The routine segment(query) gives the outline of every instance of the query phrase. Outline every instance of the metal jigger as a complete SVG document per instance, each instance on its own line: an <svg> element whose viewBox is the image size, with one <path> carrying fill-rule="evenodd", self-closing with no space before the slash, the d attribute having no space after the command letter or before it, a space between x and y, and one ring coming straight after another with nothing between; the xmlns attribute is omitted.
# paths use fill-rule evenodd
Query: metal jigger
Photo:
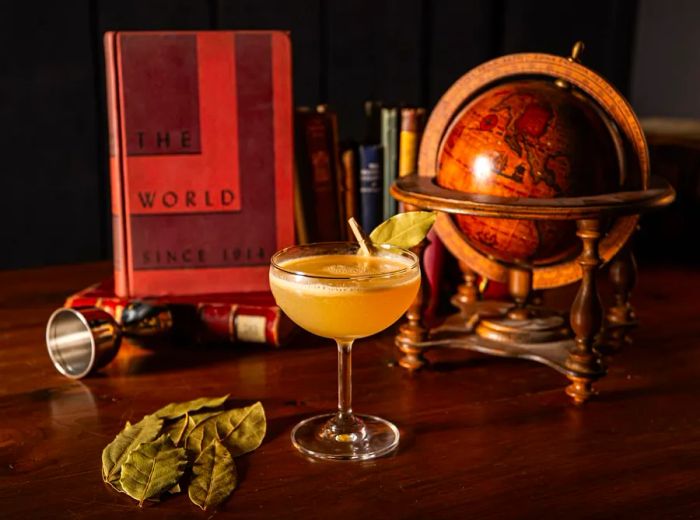
<svg viewBox="0 0 700 520"><path fill-rule="evenodd" d="M107 311L94 307L70 308L61 308L54 311L48 321L46 331L46 342L49 355L56 369L65 376L74 379L79 379L107 365L117 354L123 336L143 337L157 335L172 329L172 315L167 308L138 302L128 306L122 314L120 325Z"/></svg>

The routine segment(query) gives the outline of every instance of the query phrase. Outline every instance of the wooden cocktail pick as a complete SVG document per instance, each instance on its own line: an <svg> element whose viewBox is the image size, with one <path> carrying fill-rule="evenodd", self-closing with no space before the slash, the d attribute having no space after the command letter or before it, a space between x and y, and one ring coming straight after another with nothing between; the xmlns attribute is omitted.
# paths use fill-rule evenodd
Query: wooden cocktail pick
<svg viewBox="0 0 700 520"><path fill-rule="evenodd" d="M365 233L355 219L352 217L347 221L356 239L360 246L360 251L362 255L368 256L375 255L376 249L368 235Z"/></svg>

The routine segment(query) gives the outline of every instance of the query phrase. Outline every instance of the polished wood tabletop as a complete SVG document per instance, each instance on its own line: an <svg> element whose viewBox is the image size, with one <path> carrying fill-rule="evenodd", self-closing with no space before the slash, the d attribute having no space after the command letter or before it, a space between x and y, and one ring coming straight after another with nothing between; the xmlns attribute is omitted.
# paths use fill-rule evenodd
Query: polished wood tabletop
<svg viewBox="0 0 700 520"><path fill-rule="evenodd" d="M0 518L210 518L214 513L201 511L182 494L139 508L133 500L106 487L100 476L100 453L128 419L133 421L169 402L230 393L241 404L261 400L268 416L268 433L260 449L239 459L240 486L214 516L239 519L258 518L697 518L700 512L700 268L642 268L634 298L641 324L635 335L636 341L610 361L609 375L598 384L599 396L579 409L562 392L567 380L552 370L530 362L492 358L466 352L435 352L431 369L410 375L394 364L393 338L390 332L358 343L354 351L354 409L391 419L401 428L401 445L395 454L375 461L358 463L311 461L295 451L290 442L290 430L300 419L335 408L336 354L333 345L303 334L281 349L257 346L169 347L148 351L126 344L115 361L99 375L78 382L66 379L53 369L44 345L44 328L49 314L68 294L108 275L111 267L105 263L0 272Z"/></svg>

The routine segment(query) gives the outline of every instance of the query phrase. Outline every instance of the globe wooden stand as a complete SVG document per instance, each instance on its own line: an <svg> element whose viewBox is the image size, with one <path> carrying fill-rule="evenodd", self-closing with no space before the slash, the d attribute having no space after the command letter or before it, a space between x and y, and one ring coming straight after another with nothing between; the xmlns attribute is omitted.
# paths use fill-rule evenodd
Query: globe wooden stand
<svg viewBox="0 0 700 520"><path fill-rule="evenodd" d="M468 256L474 252L465 241L460 242L454 234L458 232L449 214L536 220L575 220L582 251L574 262L579 272L572 272L571 265L565 264L551 271L535 271L540 289L569 283L571 277L580 278L580 285L567 317L532 303L533 271L523 266L497 266L505 272L513 302L489 301L480 300L476 285L477 275L470 265L477 265L482 272L495 268L491 259L470 257L470 263L460 262L464 280L451 301L460 311L432 330L425 327L422 318L425 284L408 312L395 341L401 353L399 365L413 372L426 365L425 352L438 348L459 348L497 356L528 359L548 366L565 375L571 382L565 391L576 404L582 404L594 394L593 383L606 374L602 354L617 350L628 338L628 332L637 322L629 299L636 277L635 263L628 243L630 232L615 236L615 226L605 235L600 227L603 221L625 222L625 217L636 226L636 216L643 212L670 204L676 195L667 181L652 176L647 189L595 196L548 199L511 198L461 193L439 187L429 177L411 175L399 179L391 188L392 196L410 206L439 211L436 227L454 253L455 246L465 248L457 257ZM604 261L610 261L610 275L615 291L615 303L604 313L597 287L597 276ZM415 248L421 259L425 243Z"/></svg>

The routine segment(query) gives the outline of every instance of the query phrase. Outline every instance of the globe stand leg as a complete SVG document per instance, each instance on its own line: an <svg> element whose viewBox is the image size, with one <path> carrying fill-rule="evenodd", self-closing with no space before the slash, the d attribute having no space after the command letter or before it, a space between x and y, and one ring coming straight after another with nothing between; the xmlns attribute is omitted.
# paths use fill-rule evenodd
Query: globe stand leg
<svg viewBox="0 0 700 520"><path fill-rule="evenodd" d="M637 325L637 319L632 305L630 301L630 296L636 282L637 272L635 259L629 242L611 263L609 270L609 277L614 289L614 304L607 311L606 318L604 340L598 348L603 354L614 354L631 341L629 331Z"/></svg>
<svg viewBox="0 0 700 520"><path fill-rule="evenodd" d="M582 278L578 292L570 311L570 324L576 338L564 365L576 374L566 375L572 383L566 388L566 392L578 406L595 394L591 384L605 373L600 356L594 348L594 343L600 332L603 321L603 309L597 287L596 272L601 264L598 249L600 238L600 221L592 219L577 220L577 236L582 240L583 250L578 261L582 270Z"/></svg>
<svg viewBox="0 0 700 520"><path fill-rule="evenodd" d="M402 355L398 362L400 366L406 369L411 373L424 367L428 362L424 356L425 348L416 345L425 342L428 338L428 329L424 326L423 315L425 296L429 287L423 263L425 248L428 242L427 238L411 250L419 257L422 277L421 284L415 299L405 314L407 321L399 327L399 332L395 338L395 343Z"/></svg>
<svg viewBox="0 0 700 520"><path fill-rule="evenodd" d="M463 281L458 287L456 294L451 298L451 303L460 310L461 314L465 320L469 320L473 312L474 305L479 299L479 293L477 285L477 274L463 262L459 261L459 266L462 273Z"/></svg>

